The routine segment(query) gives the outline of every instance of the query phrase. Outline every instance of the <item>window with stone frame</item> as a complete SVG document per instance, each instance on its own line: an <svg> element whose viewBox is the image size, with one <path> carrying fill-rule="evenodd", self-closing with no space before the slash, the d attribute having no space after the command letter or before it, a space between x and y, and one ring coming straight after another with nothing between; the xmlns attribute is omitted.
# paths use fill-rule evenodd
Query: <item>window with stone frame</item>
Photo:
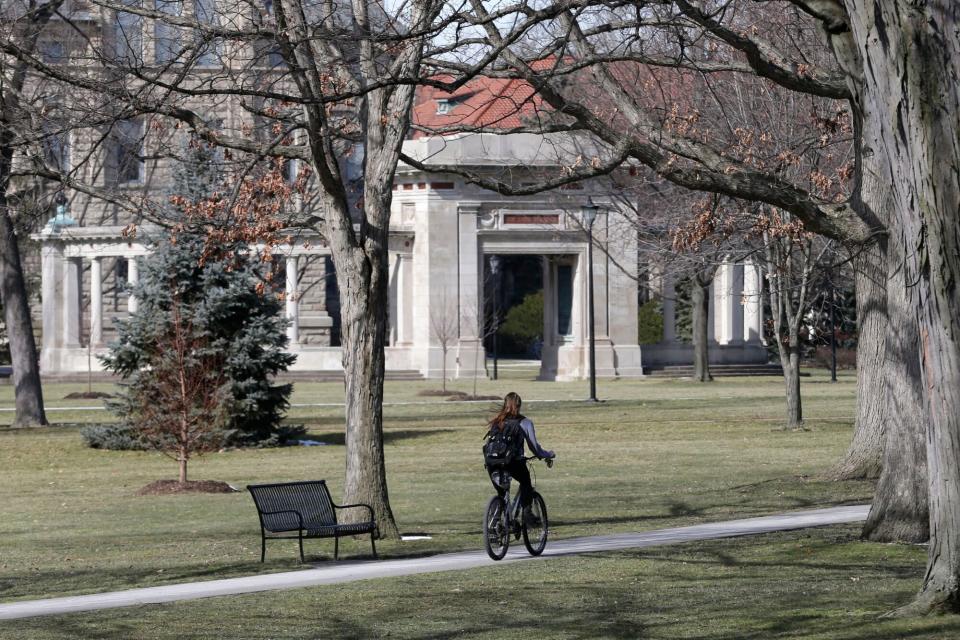
<svg viewBox="0 0 960 640"><path fill-rule="evenodd" d="M168 64L174 62L181 54L183 47L182 28L161 19L155 19L154 24L155 60L156 64ZM180 17L183 13L183 0L154 0L155 9L159 12L172 17Z"/></svg>
<svg viewBox="0 0 960 640"><path fill-rule="evenodd" d="M43 62L47 64L60 64L66 61L67 52L65 43L61 40L41 40L38 47Z"/></svg>
<svg viewBox="0 0 960 640"><path fill-rule="evenodd" d="M54 120L44 120L43 154L44 162L51 168L57 171L66 172L71 169L71 144L70 131L62 129Z"/></svg>
<svg viewBox="0 0 960 640"><path fill-rule="evenodd" d="M130 12L115 11L113 21L109 24L108 41L108 53L115 62L131 65L139 66L143 64L143 20L141 16ZM121 0L121 4L130 7L141 8L141 0Z"/></svg>
<svg viewBox="0 0 960 640"><path fill-rule="evenodd" d="M133 119L119 120L114 124L108 140L107 174L109 182L113 185L120 185L141 184L144 179L144 139L145 129L143 119Z"/></svg>
<svg viewBox="0 0 960 640"><path fill-rule="evenodd" d="M40 141L43 161L50 168L56 171L65 172L69 171L71 167L71 131L66 125L62 106L56 98L49 98L44 101L41 123L41 137Z"/></svg>
<svg viewBox="0 0 960 640"><path fill-rule="evenodd" d="M203 66L214 66L220 64L220 43L218 39L205 38L201 30L197 31L199 40L196 44L197 48L197 64ZM210 27L218 26L219 22L216 10L216 0L195 0L194 7L195 17L198 23Z"/></svg>
<svg viewBox="0 0 960 640"><path fill-rule="evenodd" d="M259 38L254 45L254 55L255 65L272 69L285 66L285 61L283 58L279 45L274 38ZM275 28L274 10L274 4L273 0L262 0L262 8L260 18L261 23L265 26Z"/></svg>
<svg viewBox="0 0 960 640"><path fill-rule="evenodd" d="M286 183L292 185L296 183L299 170L299 162L295 159L284 159L282 163L282 177Z"/></svg>

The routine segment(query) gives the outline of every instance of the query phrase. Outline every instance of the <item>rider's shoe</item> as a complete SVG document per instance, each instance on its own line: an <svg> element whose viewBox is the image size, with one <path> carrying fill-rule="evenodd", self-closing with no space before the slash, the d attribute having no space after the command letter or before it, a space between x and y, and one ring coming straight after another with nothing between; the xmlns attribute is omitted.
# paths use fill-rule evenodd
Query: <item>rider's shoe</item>
<svg viewBox="0 0 960 640"><path fill-rule="evenodd" d="M523 524L529 528L534 528L540 526L541 520L537 515L533 513L531 508L529 506L523 510Z"/></svg>

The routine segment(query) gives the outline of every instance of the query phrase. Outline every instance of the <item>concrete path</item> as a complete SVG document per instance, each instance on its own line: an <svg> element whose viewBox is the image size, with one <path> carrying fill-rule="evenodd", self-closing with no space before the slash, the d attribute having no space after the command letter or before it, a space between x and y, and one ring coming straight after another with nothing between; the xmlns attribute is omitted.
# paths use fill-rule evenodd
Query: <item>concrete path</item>
<svg viewBox="0 0 960 640"><path fill-rule="evenodd" d="M11 619L78 612L246 593L342 583L370 579L466 569L496 564L482 550L444 554L430 557L390 560L348 561L326 564L317 568L236 578L177 584L105 593L0 604L0 619ZM640 548L693 541L751 535L819 526L865 521L869 508L868 504L788 513L771 516L633 533L628 533L550 541L542 558ZM501 563L531 560L521 541L517 541Z"/></svg>

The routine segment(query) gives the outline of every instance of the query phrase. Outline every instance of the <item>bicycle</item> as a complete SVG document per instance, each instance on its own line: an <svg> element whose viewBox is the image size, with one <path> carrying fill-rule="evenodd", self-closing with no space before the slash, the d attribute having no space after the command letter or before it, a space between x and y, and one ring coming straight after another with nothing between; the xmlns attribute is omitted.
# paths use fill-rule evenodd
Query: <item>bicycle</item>
<svg viewBox="0 0 960 640"><path fill-rule="evenodd" d="M496 469L490 472L491 481L498 490L498 495L491 497L487 504L483 526L484 543L486 551L493 560L498 561L505 556L509 547L511 534L516 540L523 536L524 544L531 555L538 556L544 551L549 533L549 527L546 506L542 496L534 490L528 517L522 517L519 492L510 502L510 486L512 478L506 470ZM524 463L537 458L523 457ZM548 467L552 466L553 460L547 459ZM499 494L499 490L503 490L503 498Z"/></svg>

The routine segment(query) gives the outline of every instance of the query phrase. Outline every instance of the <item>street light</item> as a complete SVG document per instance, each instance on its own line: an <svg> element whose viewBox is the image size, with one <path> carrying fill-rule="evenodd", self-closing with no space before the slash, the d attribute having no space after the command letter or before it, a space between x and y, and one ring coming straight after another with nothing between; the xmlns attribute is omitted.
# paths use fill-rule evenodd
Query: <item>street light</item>
<svg viewBox="0 0 960 640"><path fill-rule="evenodd" d="M598 402L596 395L595 333L594 302L593 252L593 236L592 229L599 210L598 206L593 203L592 199L588 197L587 203L581 206L582 219L587 228L588 248L588 299L589 351L590 395L587 401Z"/></svg>

